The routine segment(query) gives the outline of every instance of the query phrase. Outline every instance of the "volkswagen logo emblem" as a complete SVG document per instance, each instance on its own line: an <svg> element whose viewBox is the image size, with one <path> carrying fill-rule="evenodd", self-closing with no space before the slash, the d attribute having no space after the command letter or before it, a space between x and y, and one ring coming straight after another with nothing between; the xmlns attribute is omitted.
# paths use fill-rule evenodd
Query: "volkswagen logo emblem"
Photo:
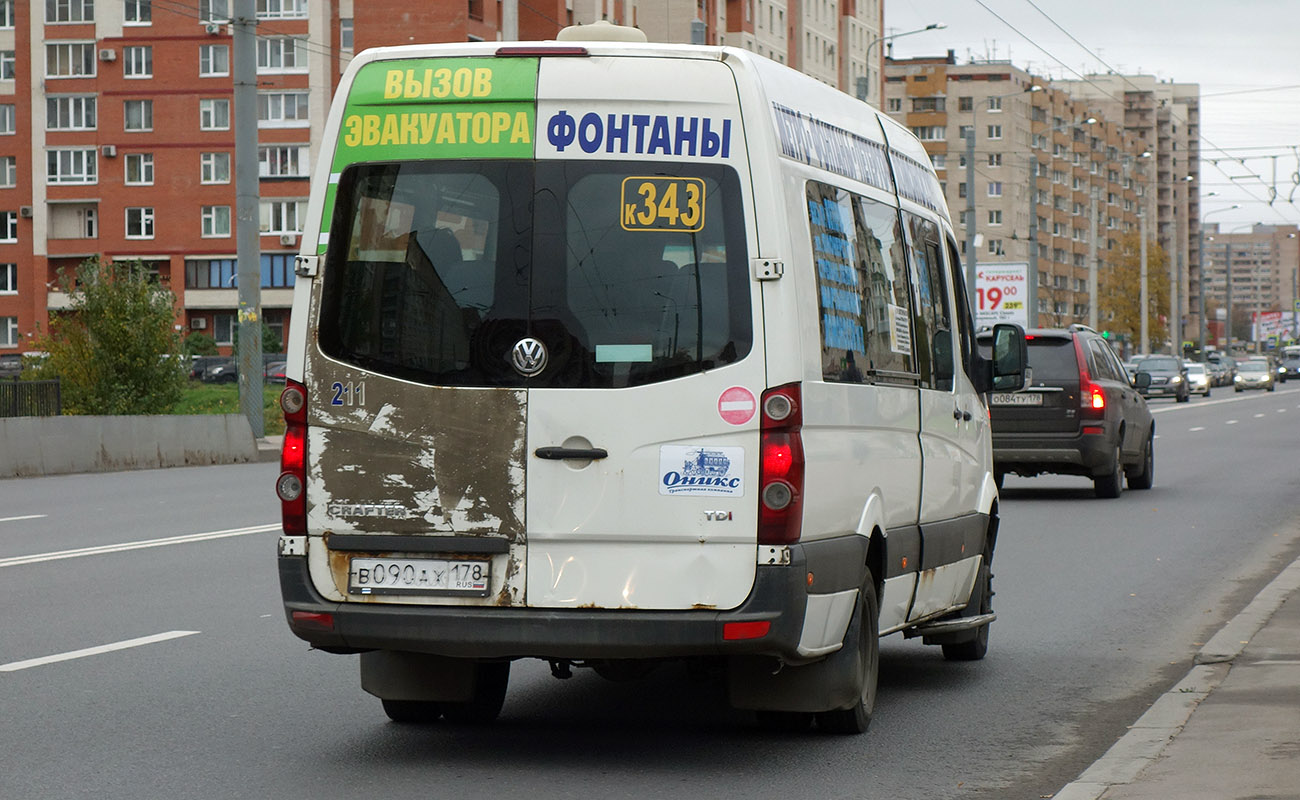
<svg viewBox="0 0 1300 800"><path fill-rule="evenodd" d="M520 340L513 346L510 357L511 362L517 372L526 377L530 377L539 373L546 367L548 357L545 345L540 341L534 338L529 337Z"/></svg>

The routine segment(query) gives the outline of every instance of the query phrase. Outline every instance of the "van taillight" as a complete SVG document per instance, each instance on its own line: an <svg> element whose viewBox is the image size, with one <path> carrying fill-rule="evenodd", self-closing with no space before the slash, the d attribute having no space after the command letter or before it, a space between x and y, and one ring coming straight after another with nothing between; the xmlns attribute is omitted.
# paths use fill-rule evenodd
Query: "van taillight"
<svg viewBox="0 0 1300 800"><path fill-rule="evenodd" d="M291 535L306 535L305 510L306 503L305 494L306 394L302 384L288 379L279 399L286 423L281 459L281 473L276 482L276 492L281 501L283 533Z"/></svg>
<svg viewBox="0 0 1300 800"><path fill-rule="evenodd" d="M767 390L763 395L761 405L758 543L773 545L789 544L799 540L801 532L801 514L804 477L804 457L801 438L802 413L800 385L796 383Z"/></svg>

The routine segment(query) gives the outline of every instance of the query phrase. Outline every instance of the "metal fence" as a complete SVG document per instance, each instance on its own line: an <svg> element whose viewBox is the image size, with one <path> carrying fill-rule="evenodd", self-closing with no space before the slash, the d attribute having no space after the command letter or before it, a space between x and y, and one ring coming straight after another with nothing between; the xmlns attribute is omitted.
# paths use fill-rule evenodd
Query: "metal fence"
<svg viewBox="0 0 1300 800"><path fill-rule="evenodd" d="M57 378L52 380L20 381L17 377L6 380L0 380L0 417L47 416L61 416L61 404L60 383Z"/></svg>

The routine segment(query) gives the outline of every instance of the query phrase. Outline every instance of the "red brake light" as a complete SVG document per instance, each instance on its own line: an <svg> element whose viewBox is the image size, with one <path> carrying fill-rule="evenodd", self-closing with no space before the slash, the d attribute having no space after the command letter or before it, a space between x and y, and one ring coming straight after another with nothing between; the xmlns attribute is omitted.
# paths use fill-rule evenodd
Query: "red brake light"
<svg viewBox="0 0 1300 800"><path fill-rule="evenodd" d="M761 406L758 543L773 545L789 544L798 541L801 534L802 496L804 481L804 458L801 436L802 417L800 384L795 383L767 390L763 394Z"/></svg>
<svg viewBox="0 0 1300 800"><path fill-rule="evenodd" d="M732 622L725 623L723 627L723 639L730 641L755 639L764 637L770 631L771 621Z"/></svg>
<svg viewBox="0 0 1300 800"><path fill-rule="evenodd" d="M579 56L585 56L589 54L587 48L580 46L502 46L495 51L495 55L501 57Z"/></svg>
<svg viewBox="0 0 1300 800"><path fill-rule="evenodd" d="M306 505L305 494L306 396L305 386L290 379L281 394L280 404L285 417L286 425L281 457L281 473L276 482L276 491L281 501L282 527L285 534L294 535L306 535L305 510Z"/></svg>
<svg viewBox="0 0 1300 800"><path fill-rule="evenodd" d="M1084 408L1090 409L1096 411L1104 411L1106 404L1106 400L1104 391L1099 385L1088 383L1083 386L1083 392L1082 403Z"/></svg>

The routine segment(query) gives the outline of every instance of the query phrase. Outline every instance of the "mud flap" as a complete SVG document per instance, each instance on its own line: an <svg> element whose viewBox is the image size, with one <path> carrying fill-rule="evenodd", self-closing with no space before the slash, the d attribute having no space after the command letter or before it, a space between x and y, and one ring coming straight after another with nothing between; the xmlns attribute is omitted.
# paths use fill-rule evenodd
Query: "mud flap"
<svg viewBox="0 0 1300 800"><path fill-rule="evenodd" d="M361 684L364 691L384 700L466 702L474 698L476 686L475 661L420 653L393 651L370 651L360 654L360 668Z"/></svg>

